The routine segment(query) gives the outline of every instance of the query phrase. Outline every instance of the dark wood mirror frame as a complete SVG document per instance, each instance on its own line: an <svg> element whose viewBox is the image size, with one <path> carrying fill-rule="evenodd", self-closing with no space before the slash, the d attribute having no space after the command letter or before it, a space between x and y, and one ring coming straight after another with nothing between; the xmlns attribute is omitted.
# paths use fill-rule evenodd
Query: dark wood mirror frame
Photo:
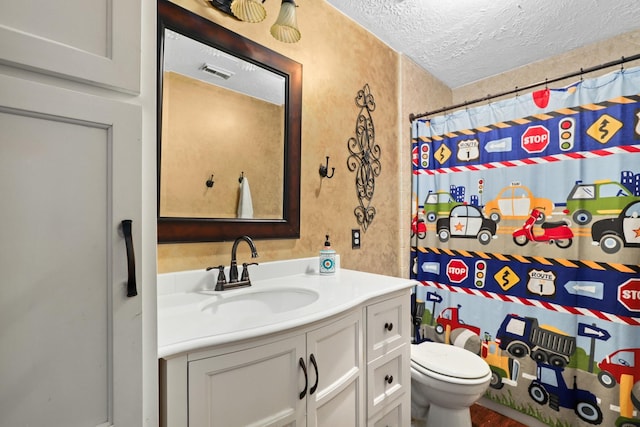
<svg viewBox="0 0 640 427"><path fill-rule="evenodd" d="M158 243L231 241L244 234L259 239L299 238L300 220L301 121L302 93L302 65L278 53L256 43L166 0L158 0L158 48L157 137L157 181ZM269 70L285 78L285 94L286 104L285 111L284 152L283 219L267 219L189 218L160 217L160 173L162 146L162 101L164 34L165 29L169 29Z"/></svg>

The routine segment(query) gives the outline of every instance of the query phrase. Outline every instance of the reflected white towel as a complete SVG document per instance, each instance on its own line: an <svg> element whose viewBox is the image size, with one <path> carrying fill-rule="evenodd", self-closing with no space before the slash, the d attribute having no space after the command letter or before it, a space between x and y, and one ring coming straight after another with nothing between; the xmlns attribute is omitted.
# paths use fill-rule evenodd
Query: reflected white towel
<svg viewBox="0 0 640 427"><path fill-rule="evenodd" d="M239 186L239 198L237 212L237 218L253 218L253 212L252 199L249 185L247 176L246 178L245 176Z"/></svg>

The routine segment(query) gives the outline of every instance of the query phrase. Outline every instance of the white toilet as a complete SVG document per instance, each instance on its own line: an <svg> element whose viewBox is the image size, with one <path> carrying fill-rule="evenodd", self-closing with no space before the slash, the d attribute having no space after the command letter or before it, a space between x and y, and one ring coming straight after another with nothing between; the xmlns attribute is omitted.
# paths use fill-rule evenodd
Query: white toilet
<svg viewBox="0 0 640 427"><path fill-rule="evenodd" d="M426 420L427 427L472 427L469 407L481 397L487 389L491 378L491 371L487 363L480 357L467 350L456 346L432 342L425 342L415 345L411 345L411 410L412 417L421 420Z"/></svg>

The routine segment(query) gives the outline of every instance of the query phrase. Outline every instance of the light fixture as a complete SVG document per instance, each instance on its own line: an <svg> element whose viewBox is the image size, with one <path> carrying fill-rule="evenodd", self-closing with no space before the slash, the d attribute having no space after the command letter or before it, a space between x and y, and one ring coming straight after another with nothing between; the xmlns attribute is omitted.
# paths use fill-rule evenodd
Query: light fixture
<svg viewBox="0 0 640 427"><path fill-rule="evenodd" d="M255 0L233 0L231 3L231 10L234 16L243 21L253 23L262 22L266 17L266 11L262 4Z"/></svg>
<svg viewBox="0 0 640 427"><path fill-rule="evenodd" d="M281 8L278 17L270 30L272 36L278 40L287 43L294 43L300 40L301 34L297 27L296 12L296 6L293 0L282 0Z"/></svg>
<svg viewBox="0 0 640 427"><path fill-rule="evenodd" d="M246 22L255 23L263 21L266 17L266 11L262 4L266 0L209 0L210 4L216 8L242 21ZM294 0L282 0L282 2L279 14L275 22L270 29L271 35L278 40L287 43L293 43L300 40L301 34L297 26L296 11L296 5Z"/></svg>

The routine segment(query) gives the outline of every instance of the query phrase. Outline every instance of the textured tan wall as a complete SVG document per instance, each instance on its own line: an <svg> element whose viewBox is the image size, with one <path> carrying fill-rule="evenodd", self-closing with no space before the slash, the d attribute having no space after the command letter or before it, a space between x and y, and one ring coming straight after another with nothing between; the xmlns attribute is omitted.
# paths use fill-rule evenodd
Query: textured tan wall
<svg viewBox="0 0 640 427"><path fill-rule="evenodd" d="M239 195L239 177L243 171L249 182L255 218L281 218L283 202L283 137L282 126L262 126L266 123L284 123L284 107L270 103L178 74L170 72L165 74L163 81L163 98L161 190L161 215L167 217L203 217L236 218ZM213 173L215 185L210 188L204 185Z"/></svg>
<svg viewBox="0 0 640 427"><path fill-rule="evenodd" d="M399 55L324 1L305 1L298 3L297 16L302 39L296 44L281 43L269 36L269 28L277 16L280 2L268 1L264 3L269 16L262 23L252 24L239 22L211 8L206 0L175 0L176 4L184 7L303 64L302 161L301 192L301 239L263 240L255 242L260 254L259 262L314 256L323 244L325 233L330 234L333 246L341 256L342 267L394 275L406 275L406 269L398 267L402 251L399 230L401 220L400 161L399 73L400 61ZM351 228L359 228L353 213L357 203L354 174L347 169L347 140L355 135L356 119L359 112L354 100L357 93L365 84L369 85L376 102L373 118L377 142L381 149L381 174L376 180L372 204L378 212L372 224L363 236L361 250L351 250ZM229 263L231 243L199 243L195 244L158 244L158 272L179 271ZM325 156L330 156L330 167L336 167L333 179L321 179L318 173L320 163L324 164ZM248 257L248 248L243 244L239 249L239 261Z"/></svg>
<svg viewBox="0 0 640 427"><path fill-rule="evenodd" d="M455 104L484 97L488 94L496 94L550 79L556 78L564 75L612 61L625 57L629 57L640 53L640 29L597 43L542 61L529 64L512 71L458 88L453 90L453 103ZM560 87L579 80L579 76L555 83L551 87ZM614 67L589 74L585 74L584 78L595 77L615 70ZM626 63L625 67L639 66L640 60L633 63Z"/></svg>
<svg viewBox="0 0 640 427"><path fill-rule="evenodd" d="M634 32L548 60L466 86L452 91L413 63L389 48L323 1L301 1L298 10L298 23L302 33L302 41L290 45L278 42L269 35L269 27L277 15L279 2L267 1L268 16L265 22L257 24L241 23L211 8L206 0L174 0L180 5L303 64L303 95L301 205L301 238L297 240L269 240L257 242L261 262L273 260L315 256L323 241L325 232L330 234L333 245L340 254L343 267L406 277L408 268L411 203L409 113L420 113L525 85L638 52L640 32ZM376 101L376 109L373 114L377 142L381 148L382 174L377 178L373 204L378 213L368 231L363 234L362 249L352 250L350 244L350 229L358 228L352 211L357 205L353 174L346 168L347 140L355 134L355 121L358 111L353 98L365 83L369 84ZM229 263L231 243L198 244L161 244L158 248L158 272L187 270ZM317 169L327 155L331 157L330 166L336 167L335 178L321 180ZM248 257L248 249L243 244L239 252L240 260Z"/></svg>

